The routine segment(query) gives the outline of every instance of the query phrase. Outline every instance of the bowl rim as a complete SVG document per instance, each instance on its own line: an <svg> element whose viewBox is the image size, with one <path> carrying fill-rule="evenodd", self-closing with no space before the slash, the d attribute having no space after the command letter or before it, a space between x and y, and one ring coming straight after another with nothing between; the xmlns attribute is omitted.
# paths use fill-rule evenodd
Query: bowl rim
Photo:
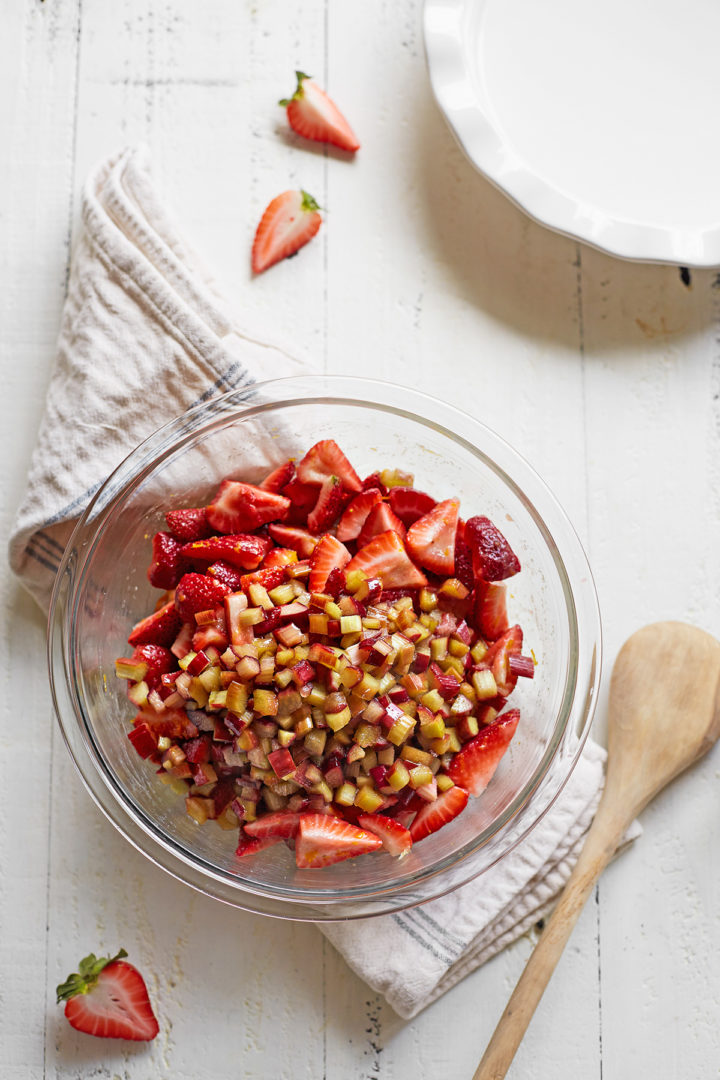
<svg viewBox="0 0 720 1080"><path fill-rule="evenodd" d="M206 401L157 429L125 458L101 486L78 521L64 553L53 590L48 625L48 660L53 704L66 745L88 791L111 822L146 857L187 884L222 901L252 911L301 920L348 919L398 911L444 894L474 879L512 851L540 822L567 782L582 752L595 708L601 668L602 633L596 592L587 558L574 529L557 500L529 463L493 430L465 412L430 395L390 382L353 376L313 374L257 382ZM383 885L353 886L346 889L278 889L218 868L190 851L158 827L123 788L103 757L82 704L75 676L78 603L91 558L117 506L152 474L168 453L174 453L203 432L287 406L319 401L325 404L344 403L406 417L439 432L483 461L521 501L537 526L555 564L568 618L570 648L562 700L551 737L531 778L489 825L461 848L421 870ZM549 777L551 767L575 715L576 740L562 776ZM508 834L507 846L479 868L470 864L504 829ZM517 817L543 789L545 794L523 827L517 828ZM424 407L427 414L387 403L393 393ZM484 450L459 433L467 425L483 437ZM454 429L429 418L438 413L456 421ZM508 464L524 473L521 485L508 470ZM574 592L566 565L568 557L573 564ZM579 619L575 592L581 593L583 612ZM532 501L526 493L528 479L534 492ZM544 507L542 514L536 507L538 492Z"/></svg>

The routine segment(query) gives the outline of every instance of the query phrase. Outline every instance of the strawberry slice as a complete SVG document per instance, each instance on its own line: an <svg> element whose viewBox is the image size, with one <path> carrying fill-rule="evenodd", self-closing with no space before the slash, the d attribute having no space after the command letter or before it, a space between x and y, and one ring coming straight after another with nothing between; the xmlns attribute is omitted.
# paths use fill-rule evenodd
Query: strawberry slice
<svg viewBox="0 0 720 1080"><path fill-rule="evenodd" d="M266 537L239 533L241 534L219 536L193 542L182 546L181 551L182 556L187 559L215 562L219 560L234 566L247 570L254 570L260 565L272 546L271 540Z"/></svg>
<svg viewBox="0 0 720 1080"><path fill-rule="evenodd" d="M487 581L500 581L512 576L520 571L521 564L505 537L487 517L479 516L468 519L465 528L465 540L471 550L475 575Z"/></svg>
<svg viewBox="0 0 720 1080"><path fill-rule="evenodd" d="M265 210L256 231L252 249L252 268L254 273L259 274L278 262L295 254L315 236L322 222L318 204L313 197L303 190L289 190L273 199Z"/></svg>
<svg viewBox="0 0 720 1080"><path fill-rule="evenodd" d="M168 527L173 536L181 541L188 542L205 538L212 532L207 520L206 507L200 508L191 508L168 511L165 516Z"/></svg>
<svg viewBox="0 0 720 1080"><path fill-rule="evenodd" d="M309 530L314 534L318 534L327 531L341 513L348 499L348 495L341 480L335 476L329 476L322 484L317 502L313 510L308 516L307 522Z"/></svg>
<svg viewBox="0 0 720 1080"><path fill-rule="evenodd" d="M255 839L265 839L271 837L282 839L294 838L298 832L301 814L285 811L279 811L265 814L253 822L249 822L244 825L244 830L247 835Z"/></svg>
<svg viewBox="0 0 720 1080"><path fill-rule="evenodd" d="M267 569L275 567L286 566L293 564L297 564L298 560L297 552L292 548L274 547L268 553L263 561L262 568Z"/></svg>
<svg viewBox="0 0 720 1080"><path fill-rule="evenodd" d="M483 660L484 665L490 666L500 695L506 697L511 693L517 681L517 675L510 670L510 656L520 657L522 651L523 637L522 628L517 624L511 627L492 644Z"/></svg>
<svg viewBox="0 0 720 1080"><path fill-rule="evenodd" d="M289 459L274 470L263 480L259 486L264 490L280 494L284 487L293 480L295 473L295 465L293 459Z"/></svg>
<svg viewBox="0 0 720 1080"><path fill-rule="evenodd" d="M382 496L379 488L370 488L363 491L352 500L344 511L337 528L337 537L344 542L355 539L359 536L370 512L377 504L381 502Z"/></svg>
<svg viewBox="0 0 720 1080"><path fill-rule="evenodd" d="M347 566L348 573L354 570L362 570L368 578L379 578L385 588L406 588L421 587L427 584L427 579L420 569L412 562L405 549L403 542L396 532L388 531L375 537L357 553Z"/></svg>
<svg viewBox="0 0 720 1080"><path fill-rule="evenodd" d="M170 650L165 647L155 644L142 644L135 647L132 657L134 662L147 664L147 671L144 678L151 690L157 688L160 683L162 675L174 670L176 666L175 659Z"/></svg>
<svg viewBox="0 0 720 1080"><path fill-rule="evenodd" d="M265 848L273 845L282 842L282 837L276 836L270 836L262 838L254 838L246 836L244 830L241 830L237 847L234 855L240 857L255 854Z"/></svg>
<svg viewBox="0 0 720 1080"><path fill-rule="evenodd" d="M226 595L230 592L229 588L217 579L198 573L188 573L183 576L178 584L175 595L175 606L180 617L183 622L194 622L194 617L197 612L209 610L222 604Z"/></svg>
<svg viewBox="0 0 720 1080"><path fill-rule="evenodd" d="M458 499L448 499L438 504L409 528L407 535L407 546L413 558L425 568L439 575L448 576L454 574L456 532L460 505Z"/></svg>
<svg viewBox="0 0 720 1080"><path fill-rule="evenodd" d="M448 824L464 810L468 801L468 792L461 787L455 785L439 795L435 801L426 804L418 812L409 828L411 840L415 843Z"/></svg>
<svg viewBox="0 0 720 1080"><path fill-rule="evenodd" d="M412 846L412 840L409 830L395 819L379 815L362 814L358 818L359 827L379 837L384 848L392 855L397 856L404 855Z"/></svg>
<svg viewBox="0 0 720 1080"><path fill-rule="evenodd" d="M358 150L360 145L346 119L328 95L306 74L296 70L297 88L291 99L280 99L279 104L285 107L290 125L297 133L306 138L317 141L330 143L352 153Z"/></svg>
<svg viewBox="0 0 720 1080"><path fill-rule="evenodd" d="M397 486L390 489L389 494L390 505L393 511L403 523L408 528L434 508L437 504L433 498L425 493L410 487Z"/></svg>
<svg viewBox="0 0 720 1080"><path fill-rule="evenodd" d="M235 534L253 531L264 523L284 519L287 515L290 505L289 499L281 495L239 481L225 480L221 485L212 504L207 507L207 519L213 529L222 534Z"/></svg>
<svg viewBox="0 0 720 1080"><path fill-rule="evenodd" d="M468 589L472 590L475 583L472 555L465 539L465 522L459 519L456 536L455 557L455 564L454 575Z"/></svg>
<svg viewBox="0 0 720 1080"><path fill-rule="evenodd" d="M306 530L298 527L276 524L271 524L268 529L272 538L276 543L295 550L302 560L309 558L318 543L318 537L314 536Z"/></svg>
<svg viewBox="0 0 720 1080"><path fill-rule="evenodd" d="M211 564L205 573L223 584L228 586L230 590L234 592L240 590L243 575L239 569L222 560L220 560Z"/></svg>
<svg viewBox="0 0 720 1080"><path fill-rule="evenodd" d="M339 477L348 492L359 493L362 489L362 484L356 472L349 461L335 441L328 439L316 443L306 454L297 467L297 476L300 481L307 484L321 484L329 477L334 476Z"/></svg>
<svg viewBox="0 0 720 1080"><path fill-rule="evenodd" d="M240 581L240 588L247 592L251 585L256 584L262 585L267 590L272 590L284 582L286 578L285 569L282 565L265 567L252 573L243 575Z"/></svg>
<svg viewBox="0 0 720 1080"><path fill-rule="evenodd" d="M350 554L345 546L335 537L331 535L324 535L314 550L310 559L309 589L311 593L323 593L330 573L335 569L343 569L350 561Z"/></svg>
<svg viewBox="0 0 720 1080"><path fill-rule="evenodd" d="M506 603L506 586L503 584L478 580L474 592L474 611L476 627L483 636L492 642L498 639L508 628L508 621Z"/></svg>
<svg viewBox="0 0 720 1080"><path fill-rule="evenodd" d="M182 575L184 567L181 553L182 543L168 532L157 532L153 538L152 543L152 561L148 570L147 575L151 585L166 591L174 588Z"/></svg>
<svg viewBox="0 0 720 1080"><path fill-rule="evenodd" d="M486 788L517 729L520 716L519 710L515 709L503 714L492 724L486 727L476 736L464 745L461 749L451 760L446 771L453 781L475 796L480 795Z"/></svg>
<svg viewBox="0 0 720 1080"><path fill-rule="evenodd" d="M295 848L297 868L319 868L380 849L383 844L378 837L330 814L301 814Z"/></svg>
<svg viewBox="0 0 720 1080"><path fill-rule="evenodd" d="M313 509L317 502L321 485L303 483L295 477L283 490L282 494L290 500L290 507L286 521L290 526L306 526L308 515Z"/></svg>
<svg viewBox="0 0 720 1080"><path fill-rule="evenodd" d="M406 535L406 529L400 520L395 514L387 502L380 502L371 509L357 539L358 548L365 546L375 536L388 531L396 532L404 542Z"/></svg>
<svg viewBox="0 0 720 1080"><path fill-rule="evenodd" d="M143 619L134 626L127 641L132 645L154 644L164 646L172 645L180 630L183 621L176 609L174 603L170 602L162 607L157 611Z"/></svg>
<svg viewBox="0 0 720 1080"><path fill-rule="evenodd" d="M65 1001L65 1015L73 1028L85 1033L102 1038L120 1038L138 1041L149 1041L155 1038L160 1029L150 1002L146 985L140 971L122 959L128 955L122 948L114 958L98 958L92 953L80 962L78 972L70 975L66 981L57 987L57 1003Z"/></svg>

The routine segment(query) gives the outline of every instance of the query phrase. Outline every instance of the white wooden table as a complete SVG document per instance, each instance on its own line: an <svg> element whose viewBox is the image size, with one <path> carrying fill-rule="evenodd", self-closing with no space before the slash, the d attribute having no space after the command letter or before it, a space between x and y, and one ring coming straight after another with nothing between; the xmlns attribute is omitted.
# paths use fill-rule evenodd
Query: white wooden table
<svg viewBox="0 0 720 1080"><path fill-rule="evenodd" d="M623 264L535 225L471 170L431 100L424 64L418 0L294 0L3 0L0 4L0 228L0 335L4 400L0 511L7 535L19 499L41 412L67 276L71 233L83 177L96 159L128 142L147 141L159 183L189 239L252 321L280 329L332 371L361 372L418 386L474 412L528 457L560 498L586 545L599 591L605 626L606 678L622 640L644 622L667 617L688 619L720 635L720 277L715 273ZM3 1080L91 1077L270 1080L372 1078L399 1080L470 1076L533 942L523 939L410 1023L403 1022L349 970L314 928L244 915L202 898L156 870L113 831L81 787L52 720L44 664L44 620L7 571L1 574L4 662L0 733L3 803L0 824L0 1074ZM720 847L718 751L647 810L644 837L606 873L576 932L510 1073L516 1078L696 1078L720 1075ZM54 1004L54 987L83 954L123 945L148 975L163 1031L151 1047L99 1042L73 1033ZM300 257L251 282L248 254L255 223L268 199L291 185L306 187L329 212L320 236ZM295 67L314 73L338 99L364 144L355 162L344 161L289 136L275 100L291 92ZM605 695L595 725L603 739Z"/></svg>

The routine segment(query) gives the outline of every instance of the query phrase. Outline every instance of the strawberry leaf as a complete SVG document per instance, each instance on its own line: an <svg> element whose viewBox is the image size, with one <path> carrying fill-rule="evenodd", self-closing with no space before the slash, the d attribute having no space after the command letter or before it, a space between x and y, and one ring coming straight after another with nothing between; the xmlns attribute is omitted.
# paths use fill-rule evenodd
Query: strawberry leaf
<svg viewBox="0 0 720 1080"><path fill-rule="evenodd" d="M58 985L56 989L57 1003L70 999L75 996L88 993L94 986L101 971L111 963L127 956L127 952L122 947L114 957L104 957L98 958L92 953L79 962L79 972L70 974L65 982Z"/></svg>

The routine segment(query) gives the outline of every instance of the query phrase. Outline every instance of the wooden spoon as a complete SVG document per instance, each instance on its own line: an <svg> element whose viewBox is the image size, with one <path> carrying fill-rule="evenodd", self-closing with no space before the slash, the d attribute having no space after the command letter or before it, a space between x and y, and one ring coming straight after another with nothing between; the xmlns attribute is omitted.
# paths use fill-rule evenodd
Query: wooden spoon
<svg viewBox="0 0 720 1080"><path fill-rule="evenodd" d="M576 865L495 1030L473 1080L503 1080L585 902L628 826L661 789L709 750L720 735L720 643L704 631L679 622L663 622L647 626L630 637L618 655L611 680L609 704L609 740L606 783L602 799Z"/></svg>

